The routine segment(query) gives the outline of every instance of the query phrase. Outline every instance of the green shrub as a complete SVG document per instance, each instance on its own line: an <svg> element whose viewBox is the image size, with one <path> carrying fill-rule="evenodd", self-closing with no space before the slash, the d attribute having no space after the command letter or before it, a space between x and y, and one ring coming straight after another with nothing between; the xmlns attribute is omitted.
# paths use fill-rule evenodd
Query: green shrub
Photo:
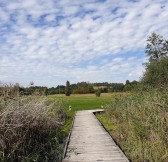
<svg viewBox="0 0 168 162"><path fill-rule="evenodd" d="M157 88L157 87L159 88L164 86L165 88L168 84L168 58L164 58L159 61L154 61L149 64L146 65L146 71L143 76L142 78L142 82L145 84L147 84Z"/></svg>
<svg viewBox="0 0 168 162"><path fill-rule="evenodd" d="M101 90L99 88L95 93L96 97L100 97L101 94Z"/></svg>

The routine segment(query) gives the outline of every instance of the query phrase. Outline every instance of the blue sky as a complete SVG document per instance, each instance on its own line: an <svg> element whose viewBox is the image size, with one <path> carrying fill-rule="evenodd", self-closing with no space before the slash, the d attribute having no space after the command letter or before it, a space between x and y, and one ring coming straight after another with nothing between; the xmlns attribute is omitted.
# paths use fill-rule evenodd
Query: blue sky
<svg viewBox="0 0 168 162"><path fill-rule="evenodd" d="M28 86L30 81L34 81L35 85L39 85L51 87L60 84L65 84L67 79L72 83L83 81L98 82L125 82L125 80L138 80L143 73L144 69L142 64L146 59L144 51L147 37L151 32L156 32L168 38L168 0L113 0L23 0L0 0L0 81L4 83L19 83L24 86Z"/></svg>

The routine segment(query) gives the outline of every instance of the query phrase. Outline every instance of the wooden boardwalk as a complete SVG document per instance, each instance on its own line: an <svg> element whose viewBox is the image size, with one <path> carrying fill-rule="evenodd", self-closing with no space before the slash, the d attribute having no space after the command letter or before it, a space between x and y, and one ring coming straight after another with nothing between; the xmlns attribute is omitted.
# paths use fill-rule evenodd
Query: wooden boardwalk
<svg viewBox="0 0 168 162"><path fill-rule="evenodd" d="M71 134L65 157L62 162L130 162L127 158L115 143L111 137L108 133L102 126L93 113L94 112L99 111L103 111L101 110L86 110L82 111L78 111L76 114Z"/></svg>

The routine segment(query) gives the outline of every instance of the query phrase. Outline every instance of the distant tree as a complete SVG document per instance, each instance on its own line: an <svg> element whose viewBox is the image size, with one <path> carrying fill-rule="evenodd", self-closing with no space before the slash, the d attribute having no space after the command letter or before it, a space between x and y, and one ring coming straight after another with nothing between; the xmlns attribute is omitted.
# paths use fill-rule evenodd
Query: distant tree
<svg viewBox="0 0 168 162"><path fill-rule="evenodd" d="M100 97L101 93L101 89L98 89L95 93L96 97Z"/></svg>
<svg viewBox="0 0 168 162"><path fill-rule="evenodd" d="M132 88L131 84L126 84L124 87L123 91L126 92L127 91L131 91L132 89Z"/></svg>
<svg viewBox="0 0 168 162"><path fill-rule="evenodd" d="M126 84L129 84L131 82L128 80L126 80Z"/></svg>
<svg viewBox="0 0 168 162"><path fill-rule="evenodd" d="M70 87L70 82L68 81L67 80L65 90L65 94L66 96L70 96L71 92Z"/></svg>
<svg viewBox="0 0 168 162"><path fill-rule="evenodd" d="M107 93L108 92L108 88L106 87L102 88L101 89L102 94L103 93Z"/></svg>
<svg viewBox="0 0 168 162"><path fill-rule="evenodd" d="M94 93L94 90L93 85L87 82L82 82L75 84L71 85L71 89L74 94L81 94Z"/></svg>
<svg viewBox="0 0 168 162"><path fill-rule="evenodd" d="M124 87L124 84L122 83L111 83L109 89L108 87L108 92L122 92Z"/></svg>
<svg viewBox="0 0 168 162"><path fill-rule="evenodd" d="M138 82L134 80L135 81L130 82L129 80L126 80L126 84L124 86L123 91L127 92L125 91L131 91L135 89L138 84Z"/></svg>
<svg viewBox="0 0 168 162"><path fill-rule="evenodd" d="M89 94L90 93L94 93L94 89L92 85L89 84L88 89Z"/></svg>
<svg viewBox="0 0 168 162"><path fill-rule="evenodd" d="M49 95L56 94L55 92L55 88L53 87L52 87L48 89L48 93Z"/></svg>

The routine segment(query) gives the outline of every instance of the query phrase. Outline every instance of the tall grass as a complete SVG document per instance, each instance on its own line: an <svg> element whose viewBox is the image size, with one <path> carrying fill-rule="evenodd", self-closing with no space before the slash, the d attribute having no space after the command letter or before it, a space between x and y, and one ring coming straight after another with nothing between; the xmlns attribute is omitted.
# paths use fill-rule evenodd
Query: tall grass
<svg viewBox="0 0 168 162"><path fill-rule="evenodd" d="M63 119L62 105L56 100L52 101L48 101L47 98L43 97L38 98L35 96L28 97L19 97L12 99L8 99L3 102L1 98L0 107L0 161L3 162L56 162L60 161L61 157L62 149L60 146L60 142L61 138L60 131Z"/></svg>
<svg viewBox="0 0 168 162"><path fill-rule="evenodd" d="M119 97L115 97L111 104L106 106L106 113L102 115L98 115L99 118L104 125L110 132L116 141L125 152L128 157L134 162L168 162L168 89L165 89L161 91L155 90L150 90L147 92L141 92L131 93L126 96Z"/></svg>

